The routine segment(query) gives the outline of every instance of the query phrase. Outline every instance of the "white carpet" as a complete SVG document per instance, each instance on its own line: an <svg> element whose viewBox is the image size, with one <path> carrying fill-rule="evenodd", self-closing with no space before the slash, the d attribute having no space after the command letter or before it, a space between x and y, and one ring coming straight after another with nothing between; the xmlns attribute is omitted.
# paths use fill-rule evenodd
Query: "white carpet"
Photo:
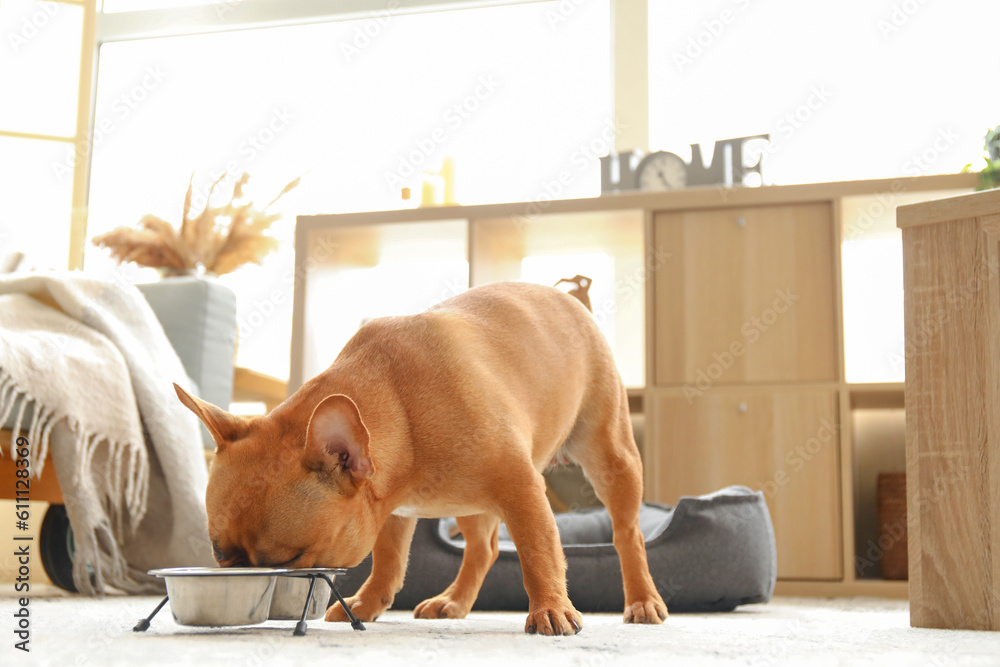
<svg viewBox="0 0 1000 667"><path fill-rule="evenodd" d="M271 622L255 627L210 629L177 626L166 608L157 616L146 634L132 633L135 622L152 611L159 597L37 598L31 601L32 635L30 656L12 649L14 599L0 597L0 665L201 665L254 667L258 665L349 665L353 667L381 667L385 665L471 665L521 667L525 665L603 667L673 664L694 665L869 665L880 667L906 665L1000 665L1000 633L910 629L906 602L865 599L843 600L778 599L769 604L744 607L733 613L672 615L663 626L625 626L617 615L584 614L584 631L573 637L549 638L523 635L523 613L474 613L462 621L414 620L410 612L390 612L363 632L354 632L349 625L311 621L307 637L292 637L294 622Z"/></svg>

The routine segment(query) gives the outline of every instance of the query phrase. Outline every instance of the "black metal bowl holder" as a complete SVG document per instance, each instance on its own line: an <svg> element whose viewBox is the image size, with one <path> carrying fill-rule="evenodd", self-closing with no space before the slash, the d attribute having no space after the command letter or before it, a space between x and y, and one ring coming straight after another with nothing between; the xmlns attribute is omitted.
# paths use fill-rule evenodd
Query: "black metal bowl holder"
<svg viewBox="0 0 1000 667"><path fill-rule="evenodd" d="M340 603L350 620L352 628L357 631L366 631L364 624L358 619L354 615L332 580L325 573L305 573L301 574L284 574L276 575L311 579L301 618L297 623L293 632L293 636L305 636L307 628L306 618L314 593L317 578L321 578L329 584L334 595ZM142 619L134 626L133 631L138 632L145 632L150 626L150 622L169 600L169 595L163 598L150 615Z"/></svg>

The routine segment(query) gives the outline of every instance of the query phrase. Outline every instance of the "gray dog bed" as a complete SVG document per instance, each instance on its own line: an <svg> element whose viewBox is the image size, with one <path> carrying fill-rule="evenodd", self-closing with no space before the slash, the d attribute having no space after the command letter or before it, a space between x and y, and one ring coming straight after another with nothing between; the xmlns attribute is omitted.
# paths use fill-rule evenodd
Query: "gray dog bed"
<svg viewBox="0 0 1000 667"><path fill-rule="evenodd" d="M729 611L739 605L766 602L771 599L776 579L776 553L773 527L762 493L734 486L700 497L681 497L676 507L647 503L642 506L640 517L651 574L670 611ZM605 510L599 509L556 514L568 566L567 575L569 597L580 612L622 612L624 605L620 564L612 543L611 521ZM412 609L419 603L442 592L452 582L460 566L464 542L447 537L455 519L421 519L418 523L413 540L405 584L392 605L396 609ZM528 610L528 599L523 587L521 567L513 545L501 524L500 555L486 577L474 610ZM338 587L345 596L353 595L367 577L371 567L370 557L338 579Z"/></svg>

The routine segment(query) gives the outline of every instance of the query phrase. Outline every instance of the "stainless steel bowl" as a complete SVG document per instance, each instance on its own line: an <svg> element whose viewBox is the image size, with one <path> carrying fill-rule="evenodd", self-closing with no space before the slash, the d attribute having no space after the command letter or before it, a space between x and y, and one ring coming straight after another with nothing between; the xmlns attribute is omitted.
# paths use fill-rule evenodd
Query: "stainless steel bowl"
<svg viewBox="0 0 1000 667"><path fill-rule="evenodd" d="M272 620L300 620L310 586L310 579L306 577L288 576L279 575L275 585L268 618ZM306 617L310 621L324 616L332 595L330 584L322 578L317 577L314 591ZM335 575L329 578L335 579Z"/></svg>
<svg viewBox="0 0 1000 667"><path fill-rule="evenodd" d="M332 581L347 570L340 568L309 568L305 569L190 567L152 570L148 574L165 579L171 611L178 624L197 626L227 626L260 624L266 620L300 620L309 590L309 578L300 575L323 575ZM323 577L315 576L316 585L306 618L317 619L325 612L332 594L331 586Z"/></svg>
<svg viewBox="0 0 1000 667"><path fill-rule="evenodd" d="M166 585L172 614L178 624L195 626L226 626L259 624L267 620L277 576L272 568L198 568L175 568L151 571L150 574L164 578Z"/></svg>

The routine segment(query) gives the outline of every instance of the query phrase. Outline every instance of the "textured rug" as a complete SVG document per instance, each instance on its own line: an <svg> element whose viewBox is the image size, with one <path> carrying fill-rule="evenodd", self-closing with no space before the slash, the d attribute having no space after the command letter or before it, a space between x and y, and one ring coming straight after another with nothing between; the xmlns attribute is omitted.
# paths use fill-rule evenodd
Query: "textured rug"
<svg viewBox="0 0 1000 667"><path fill-rule="evenodd" d="M30 603L32 630L30 655L13 649L12 616L16 604L7 591L0 601L0 665L240 665L349 665L357 667L380 667L384 665L477 665L505 667L527 665L601 667L672 664L693 665L869 665L876 666L939 665L1000 665L1000 633L929 630L909 628L907 602L866 599L823 600L780 598L766 605L747 606L730 613L673 614L663 626L623 626L618 615L584 614L584 630L574 637L549 638L523 635L523 613L473 613L465 620L414 620L410 612L391 611L362 632L352 631L349 625L311 621L306 637L292 637L293 622L273 622L245 628L195 628L176 625L167 609L161 611L145 634L131 632L136 621L153 611L158 597L36 598Z"/></svg>

